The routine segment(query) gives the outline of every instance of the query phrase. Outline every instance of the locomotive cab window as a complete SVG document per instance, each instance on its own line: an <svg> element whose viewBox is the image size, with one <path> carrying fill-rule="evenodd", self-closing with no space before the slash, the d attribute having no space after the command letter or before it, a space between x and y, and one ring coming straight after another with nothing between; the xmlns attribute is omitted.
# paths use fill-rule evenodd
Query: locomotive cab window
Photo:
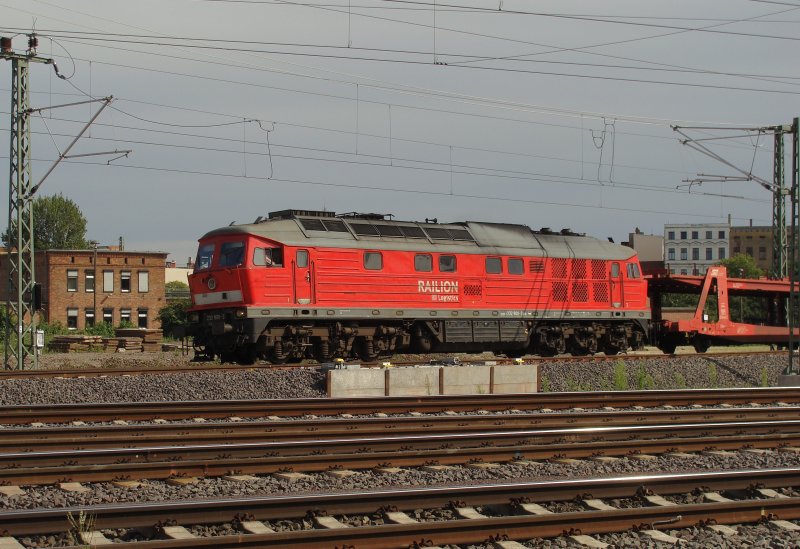
<svg viewBox="0 0 800 549"><path fill-rule="evenodd" d="M639 267L637 264L629 264L627 265L628 277L630 279L636 279L640 278L640 274Z"/></svg>
<svg viewBox="0 0 800 549"><path fill-rule="evenodd" d="M267 248L255 247L253 255L253 265L257 266L278 267L282 266L283 261L282 258L282 248Z"/></svg>
<svg viewBox="0 0 800 549"><path fill-rule="evenodd" d="M210 268L212 263L214 250L215 247L214 244L206 244L200 246L195 264L195 272L202 270Z"/></svg>
<svg viewBox="0 0 800 549"><path fill-rule="evenodd" d="M611 276L617 278L615 277L619 277L620 273L620 268L619 263L613 262L611 268Z"/></svg>
<svg viewBox="0 0 800 549"><path fill-rule="evenodd" d="M508 274L520 275L524 273L524 264L521 258L508 258Z"/></svg>
<svg viewBox="0 0 800 549"><path fill-rule="evenodd" d="M364 252L364 268L368 270L382 270L382 254L378 252Z"/></svg>
<svg viewBox="0 0 800 549"><path fill-rule="evenodd" d="M439 272L456 272L456 257L452 255L439 255Z"/></svg>
<svg viewBox="0 0 800 549"><path fill-rule="evenodd" d="M416 254L414 259L414 263L415 271L420 272L431 272L433 269L432 255L428 254Z"/></svg>
<svg viewBox="0 0 800 549"><path fill-rule="evenodd" d="M308 260L309 258L307 250L297 250L296 255L296 266L299 268L304 268L308 267Z"/></svg>
<svg viewBox="0 0 800 549"><path fill-rule="evenodd" d="M497 257L486 257L485 263L486 273L491 274L498 274L502 273L502 262L501 258Z"/></svg>
<svg viewBox="0 0 800 549"><path fill-rule="evenodd" d="M244 261L244 256L245 246L244 242L228 242L222 244L221 249L219 263L219 267L235 267L241 265Z"/></svg>

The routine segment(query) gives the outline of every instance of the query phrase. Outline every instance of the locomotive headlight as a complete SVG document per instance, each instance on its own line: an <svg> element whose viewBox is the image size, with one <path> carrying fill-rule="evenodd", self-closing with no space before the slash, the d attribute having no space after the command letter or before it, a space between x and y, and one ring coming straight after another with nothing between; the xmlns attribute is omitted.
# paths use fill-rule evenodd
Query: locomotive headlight
<svg viewBox="0 0 800 549"><path fill-rule="evenodd" d="M246 317L246 309L237 309L235 312L235 316L238 318L242 318Z"/></svg>
<svg viewBox="0 0 800 549"><path fill-rule="evenodd" d="M209 278L207 281L207 285L210 290L214 290L216 288L217 284L215 279L213 278Z"/></svg>

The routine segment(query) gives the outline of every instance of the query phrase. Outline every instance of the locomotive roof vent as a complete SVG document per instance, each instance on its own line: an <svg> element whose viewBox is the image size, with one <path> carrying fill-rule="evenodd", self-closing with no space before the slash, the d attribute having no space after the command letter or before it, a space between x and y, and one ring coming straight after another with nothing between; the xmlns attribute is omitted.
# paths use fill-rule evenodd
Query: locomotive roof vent
<svg viewBox="0 0 800 549"><path fill-rule="evenodd" d="M377 220L390 220L395 216L391 214L367 213L351 212L339 214L337 217L347 219Z"/></svg>
<svg viewBox="0 0 800 549"><path fill-rule="evenodd" d="M269 219L289 219L302 216L305 217L330 218L335 218L336 216L335 212L326 211L298 210L288 209L279 211L269 212Z"/></svg>
<svg viewBox="0 0 800 549"><path fill-rule="evenodd" d="M548 235L549 234L553 234L553 231L548 227L542 227L539 232L542 234Z"/></svg>
<svg viewBox="0 0 800 549"><path fill-rule="evenodd" d="M565 228L560 231L561 235L568 236L585 236L585 233L577 233L572 231L569 228Z"/></svg>

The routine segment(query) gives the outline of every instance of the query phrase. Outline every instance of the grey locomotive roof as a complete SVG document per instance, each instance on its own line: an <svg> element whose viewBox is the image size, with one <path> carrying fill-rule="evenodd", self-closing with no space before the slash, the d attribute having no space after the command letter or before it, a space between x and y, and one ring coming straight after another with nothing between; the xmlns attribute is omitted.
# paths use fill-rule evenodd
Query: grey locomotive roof
<svg viewBox="0 0 800 549"><path fill-rule="evenodd" d="M251 234L291 246L327 246L331 247L486 254L597 259L626 260L636 254L633 249L594 238L570 234L538 233L523 225L476 222L472 221L442 224L379 220L349 219L324 219L329 226L334 222L338 230L327 230L320 222L311 218L294 217L290 218L271 219L251 224L232 225L211 231L203 237L237 234ZM397 232L397 236L381 236L379 231ZM441 236L444 231L457 236L434 238L432 234ZM400 234L413 232L419 236L411 238ZM376 234L359 234L373 229ZM417 231L416 227L424 229L425 233ZM346 228L338 223L345 222ZM364 226L373 224L374 228Z"/></svg>

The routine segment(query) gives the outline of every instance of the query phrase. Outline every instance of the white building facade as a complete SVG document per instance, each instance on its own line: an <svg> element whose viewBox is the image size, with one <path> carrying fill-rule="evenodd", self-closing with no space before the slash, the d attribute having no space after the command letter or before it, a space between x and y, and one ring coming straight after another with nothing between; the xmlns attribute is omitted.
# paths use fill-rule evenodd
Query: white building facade
<svg viewBox="0 0 800 549"><path fill-rule="evenodd" d="M730 225L726 223L719 224L669 224L664 226L664 261L666 270L672 274L695 275L704 275L709 267L728 257L730 238Z"/></svg>

